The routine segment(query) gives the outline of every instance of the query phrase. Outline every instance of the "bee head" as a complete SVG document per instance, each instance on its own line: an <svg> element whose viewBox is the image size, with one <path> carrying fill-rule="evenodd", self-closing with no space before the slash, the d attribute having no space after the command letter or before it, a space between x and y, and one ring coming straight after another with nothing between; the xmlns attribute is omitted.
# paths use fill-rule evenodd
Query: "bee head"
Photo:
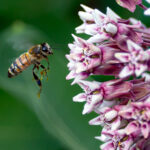
<svg viewBox="0 0 150 150"><path fill-rule="evenodd" d="M45 56L52 54L53 54L52 50L48 43L42 43L41 46L42 50L41 50L43 55L47 55Z"/></svg>

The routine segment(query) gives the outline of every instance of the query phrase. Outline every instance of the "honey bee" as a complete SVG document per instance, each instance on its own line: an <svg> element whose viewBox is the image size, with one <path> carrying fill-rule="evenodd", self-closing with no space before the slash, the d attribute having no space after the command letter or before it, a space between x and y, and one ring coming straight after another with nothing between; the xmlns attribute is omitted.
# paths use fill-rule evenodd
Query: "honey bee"
<svg viewBox="0 0 150 150"><path fill-rule="evenodd" d="M52 54L53 54L51 47L47 44L49 43L41 43L43 44L39 44L32 47L26 52L21 55L17 58L16 59L11 65L8 70L8 77L11 78L16 76L26 69L28 67L33 64L34 66L32 70L33 76L36 82L40 89L38 93L39 97L42 89L42 84L40 79L37 74L36 76L35 69L37 68L39 71L40 66L43 70L41 72L42 75L44 73L46 76L49 69L49 65L48 56ZM44 58L48 63L48 67L47 68L40 63Z"/></svg>

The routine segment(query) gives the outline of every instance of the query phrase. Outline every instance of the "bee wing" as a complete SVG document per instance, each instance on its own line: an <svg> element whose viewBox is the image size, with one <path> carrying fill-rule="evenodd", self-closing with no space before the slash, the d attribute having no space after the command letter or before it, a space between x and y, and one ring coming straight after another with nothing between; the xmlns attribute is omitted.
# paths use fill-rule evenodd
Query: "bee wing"
<svg viewBox="0 0 150 150"><path fill-rule="evenodd" d="M50 44L52 49L66 49L67 48L67 44L59 44L53 43L55 44L51 43Z"/></svg>
<svg viewBox="0 0 150 150"><path fill-rule="evenodd" d="M10 64L15 61L15 59L18 57L12 57L8 59L8 61Z"/></svg>

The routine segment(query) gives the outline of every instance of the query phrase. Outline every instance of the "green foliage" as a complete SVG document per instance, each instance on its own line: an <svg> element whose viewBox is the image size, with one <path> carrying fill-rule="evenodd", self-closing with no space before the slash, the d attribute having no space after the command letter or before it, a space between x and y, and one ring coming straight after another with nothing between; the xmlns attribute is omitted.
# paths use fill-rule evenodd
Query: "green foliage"
<svg viewBox="0 0 150 150"><path fill-rule="evenodd" d="M49 43L51 43L48 37L44 36L44 34L33 27L25 24L21 22L16 22L10 27L1 33L0 40L1 41L0 48L0 59L2 63L0 65L1 70L0 79L0 84L1 88L10 93L20 101L28 106L36 115L48 133L57 139L57 143L59 141L66 149L79 150L86 150L98 147L98 143L92 138L97 134L96 129L88 127L88 120L86 116L83 117L81 114L82 109L82 105L77 104L75 105L72 101L72 97L79 92L79 88L75 86L73 87L70 86L70 82L66 81L65 78L67 71L66 66L67 62L64 56L63 48L59 49L54 49L54 56L49 56L51 70L50 68L48 83L46 80L43 80L43 89L40 100L37 96L38 87L36 85L35 81L32 81L32 66L16 77L8 80L7 74L7 70L13 60L17 57L32 45L36 43L41 43L41 41L46 41Z"/></svg>

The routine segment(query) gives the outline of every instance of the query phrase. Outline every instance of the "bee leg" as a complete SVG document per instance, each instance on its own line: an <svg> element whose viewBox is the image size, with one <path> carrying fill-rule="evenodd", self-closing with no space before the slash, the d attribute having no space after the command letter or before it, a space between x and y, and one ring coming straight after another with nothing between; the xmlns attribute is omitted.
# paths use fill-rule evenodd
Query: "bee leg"
<svg viewBox="0 0 150 150"><path fill-rule="evenodd" d="M44 70L42 71L41 72L42 77L44 73L45 76L47 76L47 81L48 79L47 70L48 69L44 67L46 66L44 66L40 63L39 62L37 63L38 67L40 67Z"/></svg>
<svg viewBox="0 0 150 150"><path fill-rule="evenodd" d="M44 71L44 75L46 75L48 81L47 69L48 68L46 68L42 65L39 66L43 69L43 70L42 74Z"/></svg>
<svg viewBox="0 0 150 150"><path fill-rule="evenodd" d="M35 65L32 70L33 76L37 83L40 88L40 89L38 93L38 97L40 97L40 94L42 89L42 85L41 81L37 75L36 75L34 71L36 67L37 69L37 66Z"/></svg>

